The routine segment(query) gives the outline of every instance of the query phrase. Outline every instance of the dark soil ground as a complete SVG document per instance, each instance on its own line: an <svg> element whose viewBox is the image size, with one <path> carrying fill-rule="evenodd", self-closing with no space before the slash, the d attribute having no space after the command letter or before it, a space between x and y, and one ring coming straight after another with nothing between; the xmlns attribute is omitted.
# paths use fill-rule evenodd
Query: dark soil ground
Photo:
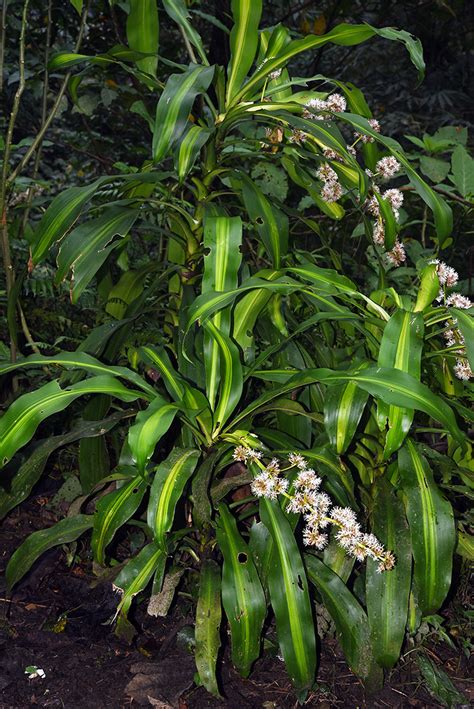
<svg viewBox="0 0 474 709"><path fill-rule="evenodd" d="M59 707L69 709L119 709L136 706L176 707L180 709L203 709L207 707L252 708L273 709L298 706L283 665L277 657L268 654L257 663L250 679L244 680L233 671L225 651L221 683L224 699L215 699L193 684L194 666L192 656L179 640L192 618L186 618L178 609L170 618L158 619L147 616L145 604L140 604L134 619L139 630L133 645L127 645L116 638L110 625L105 624L113 615L117 599L109 582L95 585L89 561L76 562L68 569L66 551L60 548L49 551L18 586L12 597L7 597L3 574L8 559L20 542L32 531L52 524L56 519L46 506L50 492L31 497L29 501L9 514L0 530L0 709L19 709L25 707ZM419 673L415 652L410 653L388 677L385 687L373 696L366 697L362 686L348 668L334 639L326 638L322 644L317 683L305 706L332 707L434 707L443 706L429 694ZM431 641L424 649L434 662L445 669L458 689L474 699L466 655L444 643ZM32 664L44 670L46 677L29 679L24 669Z"/></svg>

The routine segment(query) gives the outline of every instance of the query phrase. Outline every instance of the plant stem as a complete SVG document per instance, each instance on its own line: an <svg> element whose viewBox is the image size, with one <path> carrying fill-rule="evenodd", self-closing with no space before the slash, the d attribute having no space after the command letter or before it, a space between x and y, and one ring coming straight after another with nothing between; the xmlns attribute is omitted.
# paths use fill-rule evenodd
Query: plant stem
<svg viewBox="0 0 474 709"><path fill-rule="evenodd" d="M6 20L7 8L8 0L3 0L2 11L0 23L0 93L3 89L3 74L4 58L5 50L6 28Z"/></svg>

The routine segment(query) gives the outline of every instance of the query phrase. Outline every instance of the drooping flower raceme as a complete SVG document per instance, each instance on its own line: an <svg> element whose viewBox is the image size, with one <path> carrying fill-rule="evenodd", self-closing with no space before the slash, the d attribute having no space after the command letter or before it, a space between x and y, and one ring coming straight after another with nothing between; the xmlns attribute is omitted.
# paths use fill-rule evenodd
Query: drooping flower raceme
<svg viewBox="0 0 474 709"><path fill-rule="evenodd" d="M321 550L328 544L328 534L325 530L332 526L336 531L335 537L340 546L349 554L361 561L371 558L378 562L378 572L391 570L395 564L395 558L392 552L385 550L383 546L373 534L363 533L355 513L352 509L335 506L328 494L320 490L322 480L313 469L309 467L307 460L300 453L291 453L288 457L288 463L284 468L278 459L272 458L266 465L263 461L261 453L252 449L239 446L234 450L233 459L244 462L255 462L259 469L251 484L252 493L258 498L276 500L280 494L288 500L286 508L287 512L301 514L304 520L303 543ZM291 486L285 474L290 472L293 480Z"/></svg>

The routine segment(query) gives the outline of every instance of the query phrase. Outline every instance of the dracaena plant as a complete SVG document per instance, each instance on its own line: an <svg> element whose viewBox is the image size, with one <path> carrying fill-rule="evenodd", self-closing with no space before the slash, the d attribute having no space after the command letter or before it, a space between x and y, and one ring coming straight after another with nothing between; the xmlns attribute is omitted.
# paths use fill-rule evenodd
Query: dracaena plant
<svg viewBox="0 0 474 709"><path fill-rule="evenodd" d="M100 57L62 54L53 59L52 67L123 66L151 90L141 110L153 130L152 153L140 172L103 177L88 186L71 188L55 198L35 229L31 264L39 264L59 242L57 280L70 276L73 303L136 228L152 229L165 247L155 267L161 278L155 314L162 336L130 353L130 367L101 361L84 350L47 357L36 355L1 367L0 372L39 366L66 370L61 377L17 398L0 420L0 459L5 466L32 437L41 422L83 396L100 395L94 423L84 422L68 436L92 440L118 423L125 434L118 464L111 474L88 482L83 501L95 499L95 513L77 513L28 538L12 557L6 575L12 588L44 550L92 530L92 554L99 568L113 560L115 534L131 520L142 525L148 543L121 567L113 585L121 594L115 619L119 634L130 634L128 613L135 596L151 586L150 614L163 612L162 586L197 588L195 655L200 680L210 692L220 693L215 673L223 622L230 627L233 664L246 677L260 654L265 619L273 614L282 657L301 699L314 683L317 657L313 597L325 604L335 624L349 665L369 686L376 686L400 655L407 624L413 633L422 616L441 607L450 586L456 533L453 509L441 492L429 463L437 462L462 476L467 444L458 420L468 416L461 382L454 382L453 372L466 378L472 358L472 322L466 297L454 293L443 261L420 262L407 294L394 287L391 274L406 258L401 236L402 192L387 181L407 179L432 212L439 246L451 231L451 210L412 168L398 142L385 137L359 90L324 77L292 78L287 63L300 53L328 43L351 46L376 36L404 42L421 74L424 65L419 42L403 31L342 24L323 36L292 40L284 26L259 31L261 3L234 0L229 67L210 66L202 40L190 23L184 3L164 0L164 9L179 26L192 60L161 83L157 75L157 3L131 2L127 28L130 48L119 47ZM378 271L378 289L369 293L337 269L342 260L330 243L342 218L358 218ZM291 182L295 194L308 196L310 209L296 209L291 199L273 197L252 170L257 161ZM113 291L125 323L147 305L147 290L133 300L127 280ZM13 478L9 509L23 499L39 476L25 463ZM354 578L365 579L365 598L354 592ZM113 397L117 410L102 421ZM443 452L429 450L432 441L440 444ZM147 111L155 100L156 119Z"/></svg>

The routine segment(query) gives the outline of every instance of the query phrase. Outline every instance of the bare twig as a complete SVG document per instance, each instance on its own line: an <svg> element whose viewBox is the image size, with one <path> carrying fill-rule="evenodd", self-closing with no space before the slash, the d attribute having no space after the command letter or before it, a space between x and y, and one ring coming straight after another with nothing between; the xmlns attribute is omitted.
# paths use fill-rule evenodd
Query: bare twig
<svg viewBox="0 0 474 709"><path fill-rule="evenodd" d="M0 93L3 88L3 75L4 57L5 51L6 29L6 20L7 8L8 0L3 0L1 17L0 24Z"/></svg>

